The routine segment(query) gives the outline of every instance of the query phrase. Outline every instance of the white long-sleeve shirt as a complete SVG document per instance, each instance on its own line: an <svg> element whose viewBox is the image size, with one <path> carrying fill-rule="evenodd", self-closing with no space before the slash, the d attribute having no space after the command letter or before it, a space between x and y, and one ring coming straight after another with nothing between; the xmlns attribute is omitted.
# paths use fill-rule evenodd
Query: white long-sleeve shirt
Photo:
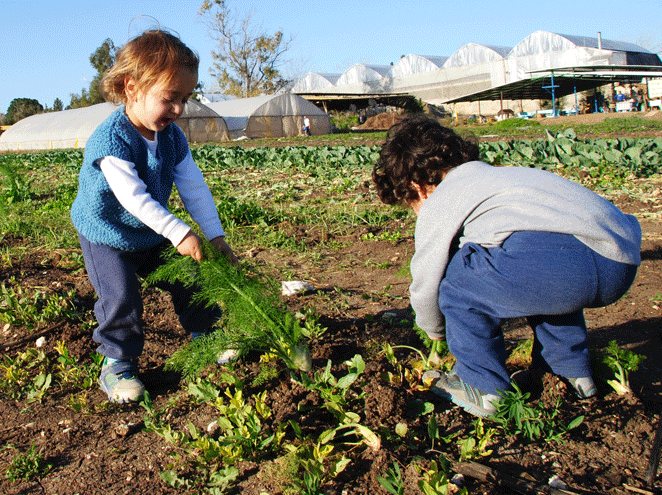
<svg viewBox="0 0 662 495"><path fill-rule="evenodd" d="M164 236L176 247L190 230L190 226L167 210L147 192L147 186L138 175L134 163L107 155L99 161L99 165L113 193L124 208L146 225L159 234ZM175 166L174 175L174 182L186 209L197 224L206 238L210 240L224 234L213 198L200 170L194 161L189 150L183 161ZM149 152L156 155L157 139L152 141L145 139Z"/></svg>

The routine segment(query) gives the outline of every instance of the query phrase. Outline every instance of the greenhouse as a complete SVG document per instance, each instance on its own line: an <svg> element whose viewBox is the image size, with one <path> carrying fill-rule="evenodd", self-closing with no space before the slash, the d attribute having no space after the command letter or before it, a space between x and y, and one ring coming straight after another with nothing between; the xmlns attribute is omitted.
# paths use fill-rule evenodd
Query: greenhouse
<svg viewBox="0 0 662 495"><path fill-rule="evenodd" d="M13 125L0 136L0 150L27 150L69 148L83 148L89 137L99 124L118 107L114 104L106 102L82 108L37 114L23 119ZM181 117L176 122L184 132L190 142L218 142L230 140L227 124L213 110L194 100L189 100Z"/></svg>
<svg viewBox="0 0 662 495"><path fill-rule="evenodd" d="M430 56L426 56L414 54L407 54L409 55L404 55L396 62L392 66L390 72L391 79L402 79L416 74L434 71L440 69L448 59L448 57Z"/></svg>
<svg viewBox="0 0 662 495"><path fill-rule="evenodd" d="M502 61L511 51L511 47L499 47L476 44L477 43L469 43L462 46L447 59L443 65L443 68L461 67L475 65L487 64Z"/></svg>
<svg viewBox="0 0 662 495"><path fill-rule="evenodd" d="M335 85L341 74L328 74L309 72L303 77L297 80L291 90L294 93L323 93L326 91L333 93L335 90Z"/></svg>
<svg viewBox="0 0 662 495"><path fill-rule="evenodd" d="M565 35L544 31L535 31L511 48L468 43L462 46L449 56L427 56L412 54L404 56L390 66L355 64L345 71L335 83L335 93L327 80L322 89L311 80L304 84L297 81L292 92L322 101L349 94L363 95L374 100L377 96L411 95L427 103L442 105L460 102L498 101L495 112L504 105L518 106L521 111L529 107L537 107L540 99L554 98L546 88L550 85L550 77L556 76L555 83L559 83L558 96L588 89L593 89L612 82L629 83L641 82L644 77L661 77L662 63L658 55L632 43L602 39L600 33L595 37ZM470 111L480 110L474 103Z"/></svg>
<svg viewBox="0 0 662 495"><path fill-rule="evenodd" d="M389 78L390 66L358 64L354 64L341 74L336 83L336 88L337 92L346 94L359 93L357 94L383 92L388 88L387 84Z"/></svg>
<svg viewBox="0 0 662 495"><path fill-rule="evenodd" d="M228 126L231 138L235 139L243 137L254 138L293 136L299 135L303 126L303 119L307 116L310 121L312 134L325 134L331 132L330 116L312 103L293 93L284 93L279 95L265 95L249 98L233 99L209 103L210 108L223 117Z"/></svg>

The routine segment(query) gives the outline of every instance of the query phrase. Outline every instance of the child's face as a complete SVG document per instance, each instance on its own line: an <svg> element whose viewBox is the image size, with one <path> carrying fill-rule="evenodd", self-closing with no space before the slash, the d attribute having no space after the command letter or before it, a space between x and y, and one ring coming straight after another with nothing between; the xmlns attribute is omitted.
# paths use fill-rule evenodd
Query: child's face
<svg viewBox="0 0 662 495"><path fill-rule="evenodd" d="M178 119L183 113L185 104L191 95L197 83L197 73L185 70L175 74L168 82L155 84L149 88L143 89L139 88L133 79L127 80L125 85L127 95L126 112L131 122L141 134L148 139L153 140L156 132L163 130L166 126Z"/></svg>

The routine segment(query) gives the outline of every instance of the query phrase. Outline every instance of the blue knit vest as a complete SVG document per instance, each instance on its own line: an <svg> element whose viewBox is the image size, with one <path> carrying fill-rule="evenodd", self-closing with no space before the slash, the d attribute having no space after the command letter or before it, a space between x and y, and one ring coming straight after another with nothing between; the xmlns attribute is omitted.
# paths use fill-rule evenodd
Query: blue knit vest
<svg viewBox="0 0 662 495"><path fill-rule="evenodd" d="M148 193L166 209L172 191L175 166L184 159L188 151L188 145L182 131L176 125L171 124L158 134L157 160L148 150L146 143L127 117L123 105L102 122L90 137L86 145L83 163L80 171L78 193L71 209L71 219L78 232L92 243L106 245L125 251L136 251L148 249L158 245L164 241L164 237L158 234L127 211L116 198L97 162L105 156L113 156L133 163L140 178L146 185Z"/></svg>

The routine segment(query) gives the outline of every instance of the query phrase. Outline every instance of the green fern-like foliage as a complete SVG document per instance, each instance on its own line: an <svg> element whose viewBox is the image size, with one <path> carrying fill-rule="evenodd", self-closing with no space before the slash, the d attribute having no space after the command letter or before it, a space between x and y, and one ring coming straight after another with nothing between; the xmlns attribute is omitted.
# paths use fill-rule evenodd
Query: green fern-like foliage
<svg viewBox="0 0 662 495"><path fill-rule="evenodd" d="M175 256L149 276L148 282L166 281L171 282L180 282L190 287L197 286L196 300L208 305L219 304L223 310L221 328L208 336L196 339L187 346L176 352L168 362L169 367L189 376L195 375L206 366L212 363L221 352L228 349L236 349L240 356L253 351L270 352L282 359L288 368L306 371L311 370L311 356L302 329L296 318L283 307L272 284L260 281L258 277L248 275L246 270L232 264L206 243L204 260L197 263L189 257Z"/></svg>

